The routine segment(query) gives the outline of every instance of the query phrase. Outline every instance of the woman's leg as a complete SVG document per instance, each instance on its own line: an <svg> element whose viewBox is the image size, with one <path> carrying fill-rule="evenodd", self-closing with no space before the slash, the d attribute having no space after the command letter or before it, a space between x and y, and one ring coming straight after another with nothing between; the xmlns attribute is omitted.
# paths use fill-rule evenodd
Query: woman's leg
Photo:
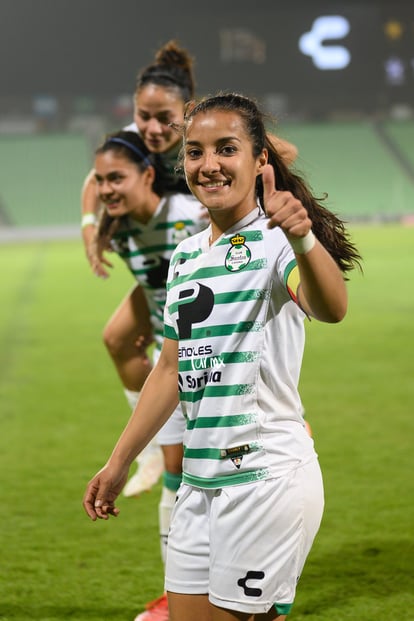
<svg viewBox="0 0 414 621"><path fill-rule="evenodd" d="M191 595L168 592L169 617L169 621L286 621L287 615L278 615L273 607L268 613L252 614L234 611L214 606L209 601L207 595Z"/></svg>
<svg viewBox="0 0 414 621"><path fill-rule="evenodd" d="M164 564L166 559L168 538L172 512L175 504L177 491L181 483L182 473L183 444L176 444L172 445L160 445L163 453L165 469L162 492L158 509L159 513L160 539L161 554Z"/></svg>
<svg viewBox="0 0 414 621"><path fill-rule="evenodd" d="M196 595L180 594L169 592L168 593L169 621L213 621L214 617L212 615L213 610L207 595Z"/></svg>
<svg viewBox="0 0 414 621"><path fill-rule="evenodd" d="M166 471L172 474L177 475L182 473L183 444L174 444L172 445L163 445L162 448L164 457L165 467Z"/></svg>
<svg viewBox="0 0 414 621"><path fill-rule="evenodd" d="M104 343L125 389L132 391L139 392L151 369L151 362L147 353L147 348L153 339L148 305L141 287L137 285L124 299L109 320L104 329L103 336Z"/></svg>
<svg viewBox="0 0 414 621"><path fill-rule="evenodd" d="M213 610L212 621L285 621L287 617L286 615L279 615L273 607L268 613L253 614L229 610L212 606Z"/></svg>
<svg viewBox="0 0 414 621"><path fill-rule="evenodd" d="M140 391L153 366L147 352L147 348L153 339L148 305L142 288L137 284L123 300L104 328L103 339L108 352L114 364L119 377L123 385L125 394L132 411L139 398ZM137 458L138 471L127 483L123 491L125 496L135 496L152 487L159 480L164 468L162 452L156 441L152 441Z"/></svg>

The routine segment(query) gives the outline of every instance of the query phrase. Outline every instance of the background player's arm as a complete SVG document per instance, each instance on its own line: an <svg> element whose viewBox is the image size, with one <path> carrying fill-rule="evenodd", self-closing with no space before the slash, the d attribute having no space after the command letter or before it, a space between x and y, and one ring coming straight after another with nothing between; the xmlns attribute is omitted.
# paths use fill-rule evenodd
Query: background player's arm
<svg viewBox="0 0 414 621"><path fill-rule="evenodd" d="M283 159L286 164L289 165L293 163L296 159L298 155L298 150L296 146L289 142L271 133L268 133L267 136Z"/></svg>
<svg viewBox="0 0 414 621"><path fill-rule="evenodd" d="M81 192L82 237L87 258L92 269L96 275L105 278L110 275L103 265L111 266L110 262L103 260L103 255L99 256L97 252L96 239L98 216L100 208L100 202L97 190L95 175L93 168L88 174L84 181Z"/></svg>

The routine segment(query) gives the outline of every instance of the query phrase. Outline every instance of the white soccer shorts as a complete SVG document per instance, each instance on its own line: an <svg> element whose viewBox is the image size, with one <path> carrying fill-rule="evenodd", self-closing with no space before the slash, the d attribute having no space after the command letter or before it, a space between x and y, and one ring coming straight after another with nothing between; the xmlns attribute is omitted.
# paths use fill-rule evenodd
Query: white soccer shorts
<svg viewBox="0 0 414 621"><path fill-rule="evenodd" d="M246 484L215 489L201 489L184 484L180 487L173 512L168 544L165 587L167 591L186 594L209 594L210 601L219 607L249 613L265 613L274 605L280 604L278 610L288 612L294 600L297 583L321 521L324 502L323 484L319 464L316 460L301 466L282 477Z"/></svg>
<svg viewBox="0 0 414 621"><path fill-rule="evenodd" d="M178 405L171 416L166 423L165 423L156 436L157 442L160 446L169 445L182 444L184 432L186 427L186 420L182 412L181 405Z"/></svg>

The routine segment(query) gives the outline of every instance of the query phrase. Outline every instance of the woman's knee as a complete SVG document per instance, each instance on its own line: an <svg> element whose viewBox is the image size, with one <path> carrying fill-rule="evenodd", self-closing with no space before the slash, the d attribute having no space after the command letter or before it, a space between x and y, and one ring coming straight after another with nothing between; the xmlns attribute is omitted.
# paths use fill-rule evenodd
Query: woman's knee
<svg viewBox="0 0 414 621"><path fill-rule="evenodd" d="M111 355L114 356L118 355L124 351L127 345L127 341L124 335L117 329L117 325L111 320L105 327L102 334L103 342L106 348Z"/></svg>

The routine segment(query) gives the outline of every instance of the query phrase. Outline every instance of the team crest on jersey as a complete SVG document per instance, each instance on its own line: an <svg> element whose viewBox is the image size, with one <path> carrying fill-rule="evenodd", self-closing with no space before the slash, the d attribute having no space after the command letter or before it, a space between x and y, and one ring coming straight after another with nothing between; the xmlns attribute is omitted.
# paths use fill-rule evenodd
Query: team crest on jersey
<svg viewBox="0 0 414 621"><path fill-rule="evenodd" d="M239 271L245 268L249 263L251 259L251 252L245 243L246 238L242 235L238 234L230 239L231 246L226 254L225 263L225 267L232 272Z"/></svg>
<svg viewBox="0 0 414 621"><path fill-rule="evenodd" d="M177 244L181 241L187 238L189 235L184 222L180 221L181 222L176 222L174 225L173 238L173 242Z"/></svg>
<svg viewBox="0 0 414 621"><path fill-rule="evenodd" d="M231 460L237 469L240 469L242 461L242 456L238 457L231 458Z"/></svg>

